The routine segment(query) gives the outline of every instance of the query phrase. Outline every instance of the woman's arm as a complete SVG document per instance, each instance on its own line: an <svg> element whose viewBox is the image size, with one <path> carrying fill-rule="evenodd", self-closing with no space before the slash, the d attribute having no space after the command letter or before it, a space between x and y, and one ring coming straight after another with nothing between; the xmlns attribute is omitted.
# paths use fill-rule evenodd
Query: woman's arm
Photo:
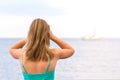
<svg viewBox="0 0 120 80"><path fill-rule="evenodd" d="M11 46L10 50L9 50L11 55L15 58L18 59L20 55L19 52L20 54L21 49L25 44L26 43L26 39L23 39L19 41L18 42Z"/></svg>
<svg viewBox="0 0 120 80"><path fill-rule="evenodd" d="M61 47L61 49L56 49L56 51L60 59L61 58L62 59L67 58L73 55L74 51L74 49L66 42L57 37L51 32L50 33L50 37L52 41L53 41Z"/></svg>

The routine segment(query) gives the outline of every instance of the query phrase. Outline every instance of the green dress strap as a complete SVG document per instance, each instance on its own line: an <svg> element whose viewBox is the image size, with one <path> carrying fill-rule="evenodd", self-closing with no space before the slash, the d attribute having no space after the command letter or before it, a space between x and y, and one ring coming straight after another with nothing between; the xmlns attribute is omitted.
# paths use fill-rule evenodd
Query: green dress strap
<svg viewBox="0 0 120 80"><path fill-rule="evenodd" d="M47 66L46 71L47 72L48 72L48 68L49 69L51 64L51 60L50 60Z"/></svg>
<svg viewBox="0 0 120 80"><path fill-rule="evenodd" d="M24 49L23 47L22 54L22 67L25 73L27 73L27 71L24 66Z"/></svg>

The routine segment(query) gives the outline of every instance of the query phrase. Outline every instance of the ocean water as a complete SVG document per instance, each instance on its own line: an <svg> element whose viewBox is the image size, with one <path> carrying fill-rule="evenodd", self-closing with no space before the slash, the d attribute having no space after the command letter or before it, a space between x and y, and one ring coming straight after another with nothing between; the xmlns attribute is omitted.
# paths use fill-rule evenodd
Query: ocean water
<svg viewBox="0 0 120 80"><path fill-rule="evenodd" d="M120 39L108 39L96 40L84 41L80 39L69 39L65 38L67 39L62 39L64 40L71 44L75 50L75 52L73 56L69 58L65 59L59 60L56 67L55 76L55 80L120 80ZM19 63L16 59L12 58L12 57L9 53L9 49L11 45L21 39L17 38L16 39L10 38L1 38L0 41L0 80L23 80ZM51 47L58 47L56 44L51 41Z"/></svg>

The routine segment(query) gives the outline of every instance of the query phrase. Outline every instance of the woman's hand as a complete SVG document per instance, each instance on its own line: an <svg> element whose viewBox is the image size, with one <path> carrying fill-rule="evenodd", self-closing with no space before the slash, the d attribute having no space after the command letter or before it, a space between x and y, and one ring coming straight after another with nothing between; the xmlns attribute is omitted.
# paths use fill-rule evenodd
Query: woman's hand
<svg viewBox="0 0 120 80"><path fill-rule="evenodd" d="M53 31L50 31L50 39L53 40L54 36L55 35L51 32Z"/></svg>
<svg viewBox="0 0 120 80"><path fill-rule="evenodd" d="M27 43L27 38L23 39L25 40L25 43Z"/></svg>

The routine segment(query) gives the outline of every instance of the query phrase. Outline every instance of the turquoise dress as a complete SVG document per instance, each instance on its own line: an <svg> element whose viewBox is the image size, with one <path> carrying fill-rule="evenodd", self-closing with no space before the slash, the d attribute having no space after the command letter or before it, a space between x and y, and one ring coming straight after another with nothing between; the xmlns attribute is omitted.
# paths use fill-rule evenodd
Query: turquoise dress
<svg viewBox="0 0 120 80"><path fill-rule="evenodd" d="M49 72L48 71L49 68L51 64L51 60L49 61L45 72L43 73L33 74L29 74L25 68L23 62L24 58L24 54L22 52L22 67L24 71L22 72L24 80L54 80L54 74L55 70L53 70Z"/></svg>

